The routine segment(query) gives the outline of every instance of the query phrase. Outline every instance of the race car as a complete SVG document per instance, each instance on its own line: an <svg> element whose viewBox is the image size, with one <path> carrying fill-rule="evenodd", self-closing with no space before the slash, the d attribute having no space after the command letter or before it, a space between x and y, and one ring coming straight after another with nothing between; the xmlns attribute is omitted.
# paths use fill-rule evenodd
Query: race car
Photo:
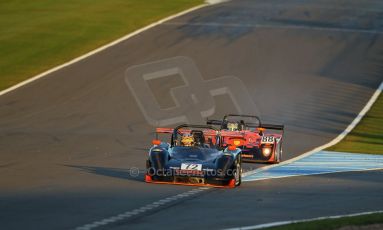
<svg viewBox="0 0 383 230"><path fill-rule="evenodd" d="M174 184L221 187L229 187L233 188L241 184L241 178L242 170L241 149L234 145L227 145L223 148L220 141L226 137L220 136L220 132L216 127L205 125L189 125L185 124L172 128L156 128L156 139L153 140L153 145L150 149L147 161L147 169L145 181L149 183L159 183ZM165 142L158 139L159 134L171 134L170 142ZM229 136L235 140L236 134Z"/></svg>
<svg viewBox="0 0 383 230"><path fill-rule="evenodd" d="M250 115L229 114L224 116L222 120L207 120L207 124L219 126L222 135L225 136L232 135L241 136L242 141L238 141L238 137L236 137L236 142L235 144L229 136L222 139L222 147L224 147L233 144L242 149L241 155L244 163L245 162L274 163L279 163L282 159L282 146L284 129L284 125L266 124L261 123L260 117Z"/></svg>

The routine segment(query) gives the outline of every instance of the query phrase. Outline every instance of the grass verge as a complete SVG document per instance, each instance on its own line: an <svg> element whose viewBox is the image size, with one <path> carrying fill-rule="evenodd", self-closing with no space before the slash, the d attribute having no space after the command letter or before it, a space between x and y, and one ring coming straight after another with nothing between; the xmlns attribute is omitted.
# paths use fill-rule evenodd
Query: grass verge
<svg viewBox="0 0 383 230"><path fill-rule="evenodd" d="M268 230L329 230L338 229L345 226L363 226L375 224L383 224L383 213L378 213L376 214L370 214L352 217L346 217L335 219L329 219L314 221L299 223L290 224L276 227L266 228Z"/></svg>
<svg viewBox="0 0 383 230"><path fill-rule="evenodd" d="M12 1L0 0L0 51L1 55L0 62L0 90L7 88L53 67L61 64L145 26L162 18L203 3L203 0L97 0L36 0L32 1L26 0L16 0Z"/></svg>
<svg viewBox="0 0 383 230"><path fill-rule="evenodd" d="M383 154L383 94L381 94L370 110L361 121L342 141L335 145L327 149L331 151L348 152L362 153L377 154Z"/></svg>

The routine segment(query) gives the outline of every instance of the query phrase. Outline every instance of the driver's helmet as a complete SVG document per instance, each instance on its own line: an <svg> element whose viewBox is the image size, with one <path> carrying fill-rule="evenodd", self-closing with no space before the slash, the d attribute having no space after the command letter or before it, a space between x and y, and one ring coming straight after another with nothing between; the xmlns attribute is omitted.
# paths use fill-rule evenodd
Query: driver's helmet
<svg viewBox="0 0 383 230"><path fill-rule="evenodd" d="M228 130L231 131L238 131L238 123L234 122L228 122L227 125Z"/></svg>
<svg viewBox="0 0 383 230"><path fill-rule="evenodd" d="M184 134L182 137L181 141L181 145L184 146L188 147L193 146L194 146L195 142L194 137L190 134Z"/></svg>

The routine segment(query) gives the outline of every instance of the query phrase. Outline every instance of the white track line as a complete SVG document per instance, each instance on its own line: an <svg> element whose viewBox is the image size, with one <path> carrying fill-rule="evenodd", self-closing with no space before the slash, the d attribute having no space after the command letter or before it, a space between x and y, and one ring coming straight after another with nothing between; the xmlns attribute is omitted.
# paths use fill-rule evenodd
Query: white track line
<svg viewBox="0 0 383 230"><path fill-rule="evenodd" d="M261 181L266 180L275 179L279 179L295 177L302 176L309 176L322 175L338 173L355 172L364 172L373 171L382 170L383 168L373 168L369 169L359 169L344 171L343 170L327 172L314 173L308 174L295 174L280 176L272 176L258 179L252 180L244 180L243 182Z"/></svg>
<svg viewBox="0 0 383 230"><path fill-rule="evenodd" d="M335 173L346 172L381 170L383 169L383 155L376 155L364 154L323 151L319 151L303 159L295 161L289 164L287 164L250 175L243 179L243 181L254 181L299 176L318 175ZM321 157L326 156L328 157Z"/></svg>
<svg viewBox="0 0 383 230"><path fill-rule="evenodd" d="M209 2L189 9L173 15L153 23L147 26L137 30L118 39L114 41L89 52L61 65L55 67L35 76L13 86L4 90L0 91L0 96L10 92L48 75L49 74L64 68L82 60L102 51L120 43L143 32L161 24L168 21L181 16L209 5ZM78 230L89 230L95 228L128 218L136 215L142 213L146 212L164 205L168 203L172 202L178 199L185 198L210 189L210 187L203 187L191 190L187 192L183 193L157 201L142 207L113 216L105 219L81 226L76 228ZM218 1L215 1L214 4L219 3Z"/></svg>
<svg viewBox="0 0 383 230"><path fill-rule="evenodd" d="M297 223L301 223L313 221L328 219L336 219L346 217L352 217L371 214L383 213L383 209L378 211L374 211L358 213L349 214L345 215L327 216L320 217L309 219L294 220L286 221L275 222L269 223L242 227L225 229L228 230L243 230L260 229L274 227L290 224Z"/></svg>
<svg viewBox="0 0 383 230"><path fill-rule="evenodd" d="M139 34L154 27L164 23L173 19L204 7L208 6L210 4L202 4L202 5L194 7L163 19L135 31L114 41L89 52L61 65L55 67L35 76L13 86L4 90L0 91L0 96L10 92L30 83L46 76L49 74L64 68L102 51ZM140 208L117 215L76 228L78 230L87 230L118 221L153 209L180 198L184 198L209 189L209 187L203 187L201 188L195 189L175 196L166 198ZM316 148L297 157L284 162L278 165L289 163L294 160L300 159L309 155L315 152L334 145L344 138L360 121L363 116L367 113L380 94L383 88L383 82L363 109L350 125L336 138L330 142L326 144ZM263 167L257 170L246 172L243 176L245 176L277 166L277 165ZM335 217L325 217L328 218L337 218Z"/></svg>
<svg viewBox="0 0 383 230"><path fill-rule="evenodd" d="M200 187L189 191L182 193L166 198L156 201L152 203L136 209L122 213L96 221L92 222L92 223L77 227L75 230L89 230L110 224L129 218L145 213L166 205L171 202L181 199L196 195L198 193L211 189L211 187Z"/></svg>
<svg viewBox="0 0 383 230"><path fill-rule="evenodd" d="M35 76L17 84L11 87L4 90L0 91L0 96L10 92L17 89L30 83L46 76L54 72L64 68L91 56L113 46L119 43L137 35L156 26L173 19L186 14L204 7L208 6L210 4L204 4L197 6L181 12L168 17L153 23L147 26L137 30L118 39L87 53L69 61L61 65L55 67Z"/></svg>
<svg viewBox="0 0 383 230"><path fill-rule="evenodd" d="M206 3L211 4L217 4L229 1L230 0L205 0Z"/></svg>
<svg viewBox="0 0 383 230"><path fill-rule="evenodd" d="M312 150L304 153L298 156L278 164L267 166L254 170L243 173L243 177L244 177L272 168L282 165L288 164L294 161L304 158L322 150L332 146L338 143L343 139L352 131L365 115L371 108L383 90L383 83L382 81L380 85L378 88L374 93L368 102L353 121L349 124L347 128L333 140L325 144L315 148Z"/></svg>

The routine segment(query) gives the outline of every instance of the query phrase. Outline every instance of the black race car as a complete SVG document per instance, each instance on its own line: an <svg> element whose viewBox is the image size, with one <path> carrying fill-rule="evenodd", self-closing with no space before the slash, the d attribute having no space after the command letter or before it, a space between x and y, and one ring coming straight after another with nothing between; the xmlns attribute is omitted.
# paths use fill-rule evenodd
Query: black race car
<svg viewBox="0 0 383 230"><path fill-rule="evenodd" d="M161 183L206 186L225 187L235 187L241 185L241 175L242 171L241 164L241 149L233 145L222 147L221 143L223 137L218 129L212 126L204 125L189 125L185 124L173 128L157 128L156 133L156 138L153 142L153 147L150 148L149 155L147 162L147 173L144 181L151 183ZM158 140L158 134L165 133L171 134L170 143ZM236 139L235 135L230 138Z"/></svg>

